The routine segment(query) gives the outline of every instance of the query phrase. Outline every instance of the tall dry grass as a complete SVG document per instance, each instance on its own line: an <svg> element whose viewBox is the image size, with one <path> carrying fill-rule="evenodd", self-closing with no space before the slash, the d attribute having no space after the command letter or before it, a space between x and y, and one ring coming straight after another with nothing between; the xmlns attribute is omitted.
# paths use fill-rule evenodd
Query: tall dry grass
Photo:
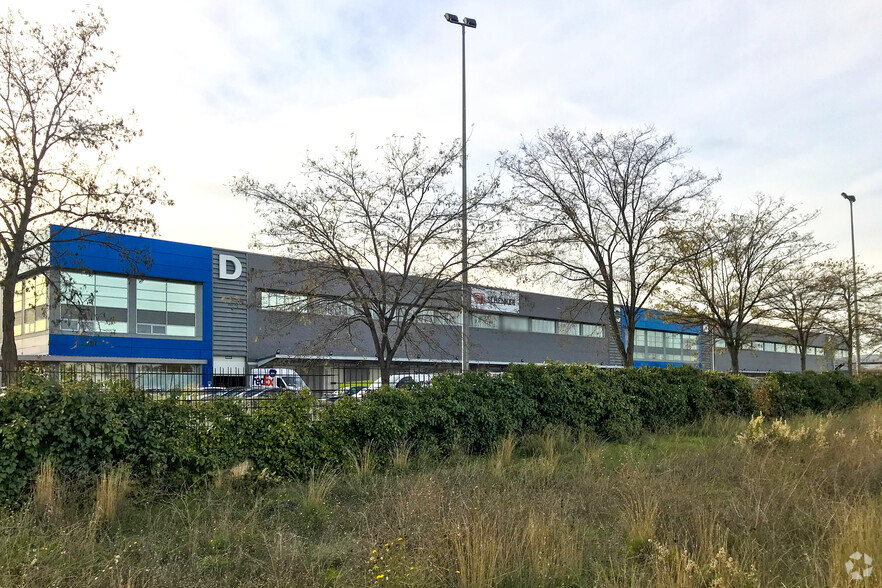
<svg viewBox="0 0 882 588"><path fill-rule="evenodd" d="M829 569L829 586L835 587L860 585L865 586L882 586L882 566L876 566L874 557L882 557L882 498L878 496L854 504L844 505L835 518L835 526L830 550Z"/></svg>
<svg viewBox="0 0 882 588"><path fill-rule="evenodd" d="M47 514L51 514L56 511L58 499L59 490L56 478L54 465L51 459L46 459L40 466L35 481L33 495L33 503L35 507L40 513Z"/></svg>
<svg viewBox="0 0 882 588"><path fill-rule="evenodd" d="M882 405L872 405L842 414L791 419L785 426L764 422L761 430L784 441L738 444L735 436L750 429L747 420L709 420L666 435L650 435L630 444L601 443L585 435L567 438L560 430L502 443L487 457L458 456L443 463L412 463L394 475L364 475L361 464L348 474L316 471L303 484L251 483L199 486L179 495L137 499L102 524L106 532L86 534L98 493L79 498L66 487L64 516L44 518L31 508L0 517L0 586L84 585L191 586L259 585L272 586L674 586L845 586L850 581L845 565L852 560L852 571L882 553ZM367 461L362 450L353 453L353 462L370 463L377 451L369 446ZM882 577L875 569L859 586L877 586ZM554 458L554 468L541 468L540 460Z"/></svg>
<svg viewBox="0 0 882 588"><path fill-rule="evenodd" d="M377 457L375 443L369 442L359 449L348 449L347 453L349 460L351 469L354 474L358 476L366 476L372 474L377 466Z"/></svg>
<svg viewBox="0 0 882 588"><path fill-rule="evenodd" d="M450 530L450 540L455 557L455 569L452 575L458 585L467 588L485 588L493 586L502 578L503 560L506 554L505 545L507 537L498 518L485 512L479 512L461 518L455 528Z"/></svg>
<svg viewBox="0 0 882 588"><path fill-rule="evenodd" d="M510 434L499 441L490 456L490 467L493 473L500 476L511 464L513 455L517 444L514 436Z"/></svg>
<svg viewBox="0 0 882 588"><path fill-rule="evenodd" d="M391 459L393 467L398 470L405 470L409 465L414 446L413 442L409 440L405 440L394 445L392 452Z"/></svg>
<svg viewBox="0 0 882 588"><path fill-rule="evenodd" d="M131 488L131 482L130 469L125 466L118 466L102 473L96 487L96 496L92 516L93 523L98 524L116 519L123 504Z"/></svg>
<svg viewBox="0 0 882 588"><path fill-rule="evenodd" d="M316 508L324 506L328 496L336 484L338 475L336 471L327 466L317 471L313 468L307 481L306 488L305 505L309 507Z"/></svg>

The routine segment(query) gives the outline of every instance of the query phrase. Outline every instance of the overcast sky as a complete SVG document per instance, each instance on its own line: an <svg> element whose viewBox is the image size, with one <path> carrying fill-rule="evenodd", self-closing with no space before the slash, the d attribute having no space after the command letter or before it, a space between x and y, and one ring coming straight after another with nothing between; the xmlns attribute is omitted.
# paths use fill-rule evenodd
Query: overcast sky
<svg viewBox="0 0 882 588"><path fill-rule="evenodd" d="M176 207L157 211L161 238L246 250L257 221L246 202L233 198L226 187L234 176L248 171L262 181L297 182L305 152L322 155L357 138L360 147L373 147L389 136L421 133L434 142L455 140L461 132L460 29L444 22L444 11L477 19L478 28L467 32L470 177L488 171L498 153L551 126L610 131L650 124L692 149L686 163L723 176L716 192L734 207L760 190L821 211L813 229L819 238L835 245L834 255L850 255L848 203L838 195L843 191L857 195L855 227L859 258L882 268L882 42L882 4L877 0L705 1L453 1L200 1L104 3L110 26L103 43L118 54L118 71L108 79L102 102L119 113L134 109L144 136L122 154L127 162L159 167ZM11 1L28 17L48 23L68 19L71 1Z"/></svg>

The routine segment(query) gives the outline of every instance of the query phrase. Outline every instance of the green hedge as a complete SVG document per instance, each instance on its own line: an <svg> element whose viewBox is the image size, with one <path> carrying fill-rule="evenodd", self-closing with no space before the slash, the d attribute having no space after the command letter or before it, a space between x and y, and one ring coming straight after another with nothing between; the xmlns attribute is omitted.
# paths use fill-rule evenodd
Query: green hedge
<svg viewBox="0 0 882 588"><path fill-rule="evenodd" d="M828 372L774 373L767 375L757 386L757 396L762 409L772 416L785 417L812 412L823 412L842 409L882 397L882 376L874 374L863 374L857 377L852 377L840 371L826 371Z"/></svg>
<svg viewBox="0 0 882 588"><path fill-rule="evenodd" d="M290 394L264 404L250 414L233 400L191 404L177 399L153 400L124 383L101 388L91 383L55 383L27 375L0 400L0 501L13 502L25 497L39 463L49 456L61 471L78 476L93 475L109 465L126 462L139 479L158 484L186 484L199 480L211 472L250 458L259 470L266 469L280 476L301 479L314 467L346 464L351 451L372 442L382 464L397 444L406 441L431 455L444 456L457 447L472 453L488 452L501 437L541 431L552 424L587 429L608 440L625 440L645 431L657 431L694 422L711 413L749 416L761 411L776 417L835 410L882 397L882 376L852 378L840 372L771 374L754 385L744 376L702 371L690 367L602 370L591 366L552 364L510 366L509 372L495 377L481 372L437 376L429 387L399 390L385 389L373 392L358 404L348 398L332 404L318 403L312 396Z"/></svg>

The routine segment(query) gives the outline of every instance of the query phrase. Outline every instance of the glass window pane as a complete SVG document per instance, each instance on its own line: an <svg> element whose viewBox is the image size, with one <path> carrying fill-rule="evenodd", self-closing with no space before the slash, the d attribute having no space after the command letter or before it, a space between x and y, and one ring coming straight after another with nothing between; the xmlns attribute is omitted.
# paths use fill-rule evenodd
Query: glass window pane
<svg viewBox="0 0 882 588"><path fill-rule="evenodd" d="M503 330L521 332L525 332L529 331L529 320L527 317L511 316L502 316L502 326Z"/></svg>
<svg viewBox="0 0 882 588"><path fill-rule="evenodd" d="M195 315L196 309L195 304L185 304L168 302L167 307L168 312L187 313Z"/></svg>
<svg viewBox="0 0 882 588"><path fill-rule="evenodd" d="M190 337L195 336L195 326L171 325L166 326L166 334L172 336L188 336Z"/></svg>
<svg viewBox="0 0 882 588"><path fill-rule="evenodd" d="M94 277L94 282L97 287L112 287L127 290L128 284L128 280L126 277L112 276L96 274Z"/></svg>
<svg viewBox="0 0 882 588"><path fill-rule="evenodd" d="M164 312L166 309L166 303L159 301L143 301L139 300L137 304L138 310L160 311Z"/></svg>
<svg viewBox="0 0 882 588"><path fill-rule="evenodd" d="M128 332L128 323L118 322L98 321L98 330L102 333L124 333Z"/></svg>
<svg viewBox="0 0 882 588"><path fill-rule="evenodd" d="M169 312L167 316L167 325L190 325L195 326L196 321L195 319L195 315L191 313L183 313Z"/></svg>
<svg viewBox="0 0 882 588"><path fill-rule="evenodd" d="M195 304L195 293L186 294L180 293L169 292L166 299L170 302L184 303L191 304Z"/></svg>
<svg viewBox="0 0 882 588"><path fill-rule="evenodd" d="M573 336L580 336L580 323L565 322L559 321L557 323L557 333L562 335Z"/></svg>
<svg viewBox="0 0 882 588"><path fill-rule="evenodd" d="M634 335L635 346L645 346L646 340L646 332L641 329L636 329Z"/></svg>
<svg viewBox="0 0 882 588"><path fill-rule="evenodd" d="M98 307L103 307L124 309L128 308L127 299L99 294L95 299L94 304Z"/></svg>
<svg viewBox="0 0 882 588"><path fill-rule="evenodd" d="M165 302L167 298L165 292L152 291L148 291L138 290L137 295L137 300L140 304L141 301L158 301Z"/></svg>
<svg viewBox="0 0 882 588"><path fill-rule="evenodd" d="M603 327L601 325L587 324L581 324L581 335L585 337L593 337L602 338L604 335Z"/></svg>
<svg viewBox="0 0 882 588"><path fill-rule="evenodd" d="M186 295L195 296L195 284L187 284L171 282L167 282L167 291L170 293L177 293Z"/></svg>
<svg viewBox="0 0 882 588"><path fill-rule="evenodd" d="M535 319L531 319L531 332L553 334L555 331L555 321L551 320L541 319L537 319L533 318Z"/></svg>
<svg viewBox="0 0 882 588"><path fill-rule="evenodd" d="M473 327L485 329L499 329L499 315L480 313L471 313L471 323Z"/></svg>
<svg viewBox="0 0 882 588"><path fill-rule="evenodd" d="M167 291L166 282L151 280L140 280L137 284L137 288L138 292L155 291L163 292L163 293Z"/></svg>

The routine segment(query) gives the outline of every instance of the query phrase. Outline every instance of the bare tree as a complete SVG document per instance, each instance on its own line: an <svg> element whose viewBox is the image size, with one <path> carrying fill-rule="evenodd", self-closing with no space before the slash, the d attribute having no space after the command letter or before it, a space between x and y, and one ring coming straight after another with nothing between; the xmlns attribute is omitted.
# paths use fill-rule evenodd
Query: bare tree
<svg viewBox="0 0 882 588"><path fill-rule="evenodd" d="M837 340L846 346L849 366L855 366L855 331L860 332L862 349L876 349L882 342L882 331L879 326L882 319L882 273L873 272L867 265L860 263L856 264L859 312L860 323L856 324L854 309L855 297L852 261L848 260L827 260L819 264L819 281L822 288L831 298L831 309L823 315L821 323L824 329L835 336Z"/></svg>
<svg viewBox="0 0 882 588"><path fill-rule="evenodd" d="M739 371L738 353L750 339L756 322L773 316L772 300L776 283L789 270L823 249L804 228L818 213L801 214L797 206L788 204L783 200L758 194L748 209L725 214L720 211L718 202L709 202L695 218L691 235L679 243L684 261L672 273L672 281L679 286L665 294L666 306L691 321L711 325L716 336L723 340L730 355L733 373Z"/></svg>
<svg viewBox="0 0 882 588"><path fill-rule="evenodd" d="M93 103L100 92L106 75L114 70L114 56L96 44L106 28L106 19L101 11L77 16L73 25L55 28L45 36L42 27L10 12L0 23L0 139L3 148L0 154L0 272L0 292L2 296L2 355L4 378L13 374L17 365L13 299L17 282L46 272L50 243L85 240L103 231L151 233L156 227L147 205L168 201L157 187L157 173L152 169L142 174L130 174L114 166L114 151L141 133L129 127L125 118L107 115ZM80 231L64 230L76 226Z"/></svg>
<svg viewBox="0 0 882 588"><path fill-rule="evenodd" d="M825 286L822 276L822 266L818 264L800 264L789 269L776 277L770 288L769 305L771 312L770 316L785 327L777 330L779 335L795 344L800 354L801 371L806 371L806 360L809 347L820 329L825 315L833 310L833 293Z"/></svg>
<svg viewBox="0 0 882 588"><path fill-rule="evenodd" d="M338 152L329 160L309 158L305 163L305 186L262 184L248 176L235 179L232 192L254 200L267 228L257 235L258 245L285 251L292 259L279 269L291 275L302 275L288 315L290 321L305 313L335 315L334 320L321 322L322 338L356 337L366 329L374 348L383 382L388 383L392 362L399 349L408 346L416 349L433 343L423 326L428 323L453 325L459 317L461 284L461 196L445 182L461 151L457 144L430 153L418 136L410 143L394 137L380 150L380 160L375 170L368 167L355 147ZM494 265L519 237L502 224L509 205L499 194L495 179L479 184L469 195L467 206L469 220L467 244L469 272Z"/></svg>
<svg viewBox="0 0 882 588"><path fill-rule="evenodd" d="M678 146L673 136L659 136L650 128L619 132L611 135L578 133L556 128L539 135L533 142L523 142L516 154L503 154L502 165L511 175L522 201L520 206L527 230L535 233L523 257L532 266L541 265L571 286L580 298L600 298L606 303L608 327L626 366L633 366L635 328L641 311L649 302L662 282L682 258L673 244L682 239L683 218L692 202L707 195L718 177L707 177L699 171L683 167L682 160L687 151ZM617 316L619 309L626 331L624 338L620 331Z"/></svg>

